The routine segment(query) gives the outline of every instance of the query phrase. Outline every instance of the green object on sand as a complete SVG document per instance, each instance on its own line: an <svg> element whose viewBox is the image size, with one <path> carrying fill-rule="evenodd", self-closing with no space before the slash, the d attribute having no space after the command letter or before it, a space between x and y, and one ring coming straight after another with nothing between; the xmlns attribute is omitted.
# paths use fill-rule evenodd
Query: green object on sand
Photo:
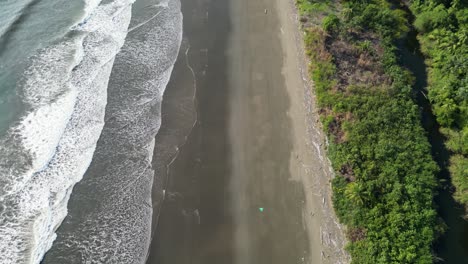
<svg viewBox="0 0 468 264"><path fill-rule="evenodd" d="M264 210L263 206L262 208L261 206L259 209L260 212L263 212Z"/></svg>

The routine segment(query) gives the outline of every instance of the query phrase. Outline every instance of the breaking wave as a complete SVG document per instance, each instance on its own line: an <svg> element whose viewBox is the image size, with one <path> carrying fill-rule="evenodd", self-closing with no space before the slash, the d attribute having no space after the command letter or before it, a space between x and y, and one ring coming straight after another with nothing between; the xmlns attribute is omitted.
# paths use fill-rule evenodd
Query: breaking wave
<svg viewBox="0 0 468 264"><path fill-rule="evenodd" d="M120 0L100 2L95 0L88 0L85 10L85 16L60 42L41 50L32 58L17 87L19 96L26 110L20 119L0 139L0 263L39 263L56 238L55 232L67 214L67 204L73 187L82 177L91 162L97 141L104 125L104 115L107 102L107 85L115 57L124 43L131 16L131 6L135 0Z"/></svg>
<svg viewBox="0 0 468 264"><path fill-rule="evenodd" d="M106 109L105 125L95 151L93 160L83 179L75 187L68 206L69 212L58 232L58 236L53 246L44 259L44 264L53 263L78 263L99 264L110 263L140 264L145 262L151 238L152 209L152 184L155 177L152 165L152 156L155 143L155 136L161 125L161 104L164 92L178 54L182 36L182 17L179 0L145 0L136 2L133 6L133 16L124 45L115 60L108 86L108 103Z"/></svg>

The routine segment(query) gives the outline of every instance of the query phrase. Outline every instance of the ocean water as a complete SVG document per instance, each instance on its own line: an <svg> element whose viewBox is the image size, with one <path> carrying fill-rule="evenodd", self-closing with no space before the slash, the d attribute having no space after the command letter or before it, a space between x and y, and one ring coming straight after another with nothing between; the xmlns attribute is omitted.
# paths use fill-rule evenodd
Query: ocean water
<svg viewBox="0 0 468 264"><path fill-rule="evenodd" d="M71 26L85 16L84 10L85 2L81 1L75 1L53 0L49 1L27 0L2 0L0 3L0 134L4 134L6 129L14 122L18 120L27 106L18 98L16 88L26 68L31 62L30 57L34 55L38 55L40 49L43 49L64 37L68 33ZM68 14L65 16L61 15L51 16L52 13L61 14ZM48 15L47 19L43 18L44 15Z"/></svg>
<svg viewBox="0 0 468 264"><path fill-rule="evenodd" d="M52 247L44 263L142 263L149 243L151 216L151 183L154 176L150 164L154 146L153 139L160 126L160 103L180 45L181 25L180 4L174 0L88 0L80 1L58 0L47 1L33 0L1 0L0 5L0 263L39 263ZM90 198L81 204L80 197ZM74 188L83 179L82 184Z"/></svg>

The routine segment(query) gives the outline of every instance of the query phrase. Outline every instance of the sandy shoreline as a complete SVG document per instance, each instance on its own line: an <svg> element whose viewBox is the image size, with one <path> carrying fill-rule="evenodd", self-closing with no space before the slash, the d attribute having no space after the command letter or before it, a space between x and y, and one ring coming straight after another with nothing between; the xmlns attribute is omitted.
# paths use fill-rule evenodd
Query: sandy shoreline
<svg viewBox="0 0 468 264"><path fill-rule="evenodd" d="M284 12L278 12L282 28L281 32L285 61L283 71L286 81L286 86L292 101L292 106L290 110L290 116L293 121L295 143L293 152L298 154L295 159L291 159L292 174L300 175L304 185L307 200L304 210L304 216L312 249L311 258L313 263L346 263L350 262L349 255L344 249L346 243L343 228L338 222L334 212L331 197L331 187L330 180L335 176L329 160L326 156L326 138L323 132L316 106L316 100L313 93L313 85L309 78L307 66L309 62L306 58L303 44L302 33L299 24L297 11L293 1L276 0L279 9Z"/></svg>
<svg viewBox="0 0 468 264"><path fill-rule="evenodd" d="M182 9L184 16L184 39L172 79L164 96L162 126L156 139L155 162L156 175L165 173L166 165L170 163L166 194L148 263L169 264L220 264L348 263L347 256L343 249L342 231L335 218L330 199L330 181L332 173L324 149L325 139L317 121L310 84L305 71L307 63L305 59L293 2L277 0L225 0L221 1L207 0L198 1L182 0ZM196 83L196 123L189 135L183 135L194 116L188 113L194 83ZM156 185L154 200L155 205L160 204L161 187ZM162 152L158 152L158 145L165 144Z"/></svg>
<svg viewBox="0 0 468 264"><path fill-rule="evenodd" d="M233 92L231 112L231 141L233 145L233 177L235 184L233 192L237 195L249 197L249 192L242 193L243 189L257 191L270 188L258 186L252 190L249 185L269 184L264 181L257 181L249 179L242 180L242 176L259 177L255 172L261 166L261 174L275 174L282 166L274 166L260 159L252 164L245 160L256 159L255 152L262 152L263 156L269 157L270 161L284 162L268 152L290 147L290 152L283 157L289 157L289 181L301 184L304 191L305 202L302 209L302 220L306 228L308 240L308 257L302 258L309 263L346 263L350 260L344 249L345 242L342 228L338 223L332 206L330 181L333 175L331 165L325 155L325 137L322 131L312 94L312 85L308 78L307 65L295 7L293 1L269 0L258 0L253 4L240 1L233 5L233 20L234 28L231 38L231 72L233 79L233 86L243 90ZM246 240L252 240L252 230L241 225L249 225L250 216L243 210L250 201L265 198L261 196L238 201L235 216L239 224L237 242L245 246ZM241 248L236 255L240 257L236 263L248 263L252 260L246 256L253 254L249 250ZM289 205L281 209L288 210L299 197L289 192L294 192L292 188L281 194L290 199ZM288 98L282 101L278 98L268 98L270 93ZM291 141L288 145L280 144L276 140ZM288 130L281 133L275 133L270 130ZM287 118L281 118L285 109L287 113ZM294 212L281 212L290 214L294 219ZM273 112L272 117L266 117L269 112ZM254 246L255 242L250 242L248 247ZM280 70L283 78L277 77ZM274 231L276 223L271 223ZM279 127L271 123L280 123ZM295 232L291 226L289 232ZM284 88L286 94L281 93Z"/></svg>

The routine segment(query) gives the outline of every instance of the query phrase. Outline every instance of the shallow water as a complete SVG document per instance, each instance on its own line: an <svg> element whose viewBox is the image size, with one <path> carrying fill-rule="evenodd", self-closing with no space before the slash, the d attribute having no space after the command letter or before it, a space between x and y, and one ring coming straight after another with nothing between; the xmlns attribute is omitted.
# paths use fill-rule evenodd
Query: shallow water
<svg viewBox="0 0 468 264"><path fill-rule="evenodd" d="M153 177L161 177L155 174L151 164L154 145L154 138L159 129L161 118L160 108L163 94L171 73L174 62L178 52L182 30L180 8L178 1L174 0L164 1L145 0L136 2L132 8L132 18L125 43L115 60L108 86L108 101L105 117L105 124L90 166L83 178L75 187L70 199L68 214L57 233L58 237L52 248L47 254L43 263L144 263L150 241L152 217L152 187Z"/></svg>
<svg viewBox="0 0 468 264"><path fill-rule="evenodd" d="M24 70L30 62L30 57L37 54L38 49L49 47L52 43L59 41L70 31L70 27L77 23L84 14L83 10L85 3L82 1L75 1L57 0L49 1L27 0L8 0L0 2L0 135L2 135L12 122L18 119L21 112L25 110L17 96L18 82L23 76Z"/></svg>
<svg viewBox="0 0 468 264"><path fill-rule="evenodd" d="M6 1L0 2L0 156L0 263L38 263L57 237L55 232L68 213L66 224L76 211L81 216L86 214L88 233L77 227L66 229L68 237L60 235L55 245L74 245L68 252L55 250L49 255L78 263L102 263L102 255L115 249L115 244L106 244L108 230L119 231L117 227L102 221L102 216L109 217L104 208L117 212L114 200L108 200L105 192L99 193L101 187L117 195L122 202L135 198L121 184L139 183L141 169L148 173L146 179L150 187L153 175L148 164L153 152L153 139L160 123L159 104L176 56L181 32L179 7L176 1L152 1L140 0L135 4L136 16L130 24L133 0L37 1ZM85 190L99 196L88 195L100 201L99 207L72 202L67 211L67 205L75 184L81 180L92 160L120 150L125 143L127 156L90 166L100 174L112 162L122 165L138 156L142 162L134 162L131 171L107 170L109 182ZM145 184L137 207L120 204L133 212L116 218L121 222L132 221L131 216L142 214L139 232L146 232L145 226L151 226L151 193ZM145 252L148 243L131 242L126 238L127 245L133 246L134 252ZM120 54L119 52L129 31L132 37ZM130 252L121 247L121 257L113 253L114 258L130 256ZM120 126L126 122L134 122L125 130ZM120 182L122 173L128 177L128 181ZM95 150L99 137L103 143ZM100 136L106 122L105 136ZM121 241L122 237L116 236L113 241ZM118 52L117 65L113 63ZM69 251L77 253L73 258ZM119 141L108 141L109 137ZM93 174L91 181L98 177ZM79 192L73 197L81 197Z"/></svg>

